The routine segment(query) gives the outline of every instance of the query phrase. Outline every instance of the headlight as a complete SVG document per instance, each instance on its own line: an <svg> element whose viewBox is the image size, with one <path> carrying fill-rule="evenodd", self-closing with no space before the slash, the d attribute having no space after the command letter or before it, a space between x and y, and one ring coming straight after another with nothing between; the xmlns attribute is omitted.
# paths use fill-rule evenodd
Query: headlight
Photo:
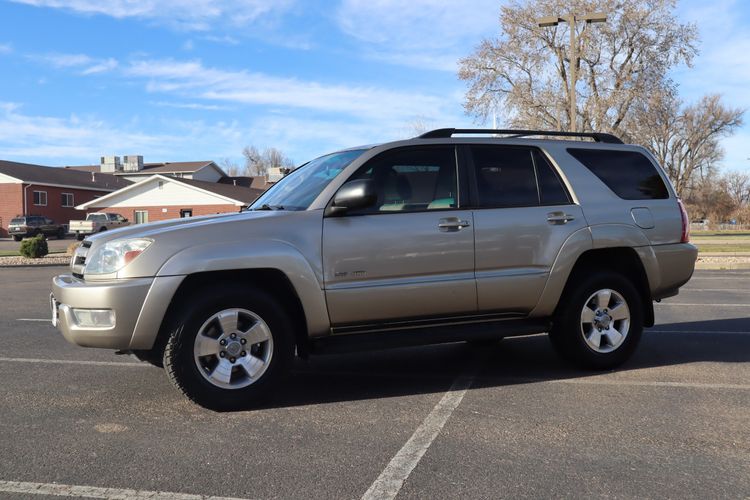
<svg viewBox="0 0 750 500"><path fill-rule="evenodd" d="M109 274L117 272L136 258L151 245L152 240L138 238L140 239L130 239L114 240L106 243L95 250L91 255L86 257L85 274Z"/></svg>

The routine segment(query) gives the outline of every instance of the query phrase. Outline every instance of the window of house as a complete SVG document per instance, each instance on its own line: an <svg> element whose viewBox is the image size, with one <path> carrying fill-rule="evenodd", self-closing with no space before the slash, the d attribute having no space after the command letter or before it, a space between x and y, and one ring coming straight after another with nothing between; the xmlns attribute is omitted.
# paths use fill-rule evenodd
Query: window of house
<svg viewBox="0 0 750 500"><path fill-rule="evenodd" d="M74 205L74 195L71 193L62 193L61 198L61 203L62 207L73 207Z"/></svg>
<svg viewBox="0 0 750 500"><path fill-rule="evenodd" d="M139 224L148 223L148 211L142 210L135 210L134 212L134 216L135 224Z"/></svg>
<svg viewBox="0 0 750 500"><path fill-rule="evenodd" d="M45 191L34 191L33 194L33 204L37 206L46 206L47 204L47 192Z"/></svg>

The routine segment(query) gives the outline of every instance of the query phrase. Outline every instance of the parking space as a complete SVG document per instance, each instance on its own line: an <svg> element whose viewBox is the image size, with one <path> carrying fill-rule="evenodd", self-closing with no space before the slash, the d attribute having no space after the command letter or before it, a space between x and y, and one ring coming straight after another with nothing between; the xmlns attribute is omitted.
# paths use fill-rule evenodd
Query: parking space
<svg viewBox="0 0 750 500"><path fill-rule="evenodd" d="M457 344L317 358L296 363L292 377L270 406L256 411L218 414L193 406L172 389L162 371L125 356L68 345L47 322L49 280L65 268L0 269L0 497L20 498L26 493L112 495L132 490L175 493L169 498L195 498L188 495L257 498L375 498L605 497L746 498L750 491L750 272L699 271L682 293L656 306L657 326L646 333L635 357L621 369L610 374L575 371L557 359L544 335L511 339L483 349Z"/></svg>

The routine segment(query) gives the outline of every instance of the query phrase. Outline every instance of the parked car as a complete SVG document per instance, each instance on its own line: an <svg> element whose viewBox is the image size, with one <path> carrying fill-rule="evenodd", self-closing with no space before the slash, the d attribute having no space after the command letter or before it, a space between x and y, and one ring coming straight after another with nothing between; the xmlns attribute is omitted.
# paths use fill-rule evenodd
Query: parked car
<svg viewBox="0 0 750 500"><path fill-rule="evenodd" d="M20 241L25 237L30 237L42 234L46 236L55 236L59 239L65 238L66 234L66 229L64 225L57 224L53 220L43 216L18 216L10 220L8 231L15 241Z"/></svg>
<svg viewBox="0 0 750 500"><path fill-rule="evenodd" d="M81 241L88 235L112 229L129 225L129 221L119 214L113 213L99 213L91 213L87 215L85 220L71 220L69 223L69 231L75 234L77 239Z"/></svg>
<svg viewBox="0 0 750 500"><path fill-rule="evenodd" d="M71 272L54 278L51 302L53 322L68 341L83 346L125 350L152 364L163 364L172 383L188 398L211 409L232 409L252 404L271 394L294 357L352 350L461 341L484 341L510 336L547 332L555 348L566 359L584 368L611 369L626 361L637 347L644 326L654 325L653 301L676 295L692 275L698 250L689 243L689 218L664 172L646 150L604 133L574 134L559 132L437 129L410 140L339 151L306 163L270 188L246 212L166 221L87 237L71 261ZM532 137L573 135L593 142Z"/></svg>

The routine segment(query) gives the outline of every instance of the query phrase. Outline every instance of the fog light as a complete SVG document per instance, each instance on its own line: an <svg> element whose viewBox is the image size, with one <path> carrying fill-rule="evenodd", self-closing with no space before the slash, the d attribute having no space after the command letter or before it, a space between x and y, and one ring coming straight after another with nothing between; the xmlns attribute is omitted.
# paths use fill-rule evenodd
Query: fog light
<svg viewBox="0 0 750 500"><path fill-rule="evenodd" d="M73 309L72 311L76 322L78 326L88 328L106 328L113 327L115 323L115 314L113 310L105 309Z"/></svg>

